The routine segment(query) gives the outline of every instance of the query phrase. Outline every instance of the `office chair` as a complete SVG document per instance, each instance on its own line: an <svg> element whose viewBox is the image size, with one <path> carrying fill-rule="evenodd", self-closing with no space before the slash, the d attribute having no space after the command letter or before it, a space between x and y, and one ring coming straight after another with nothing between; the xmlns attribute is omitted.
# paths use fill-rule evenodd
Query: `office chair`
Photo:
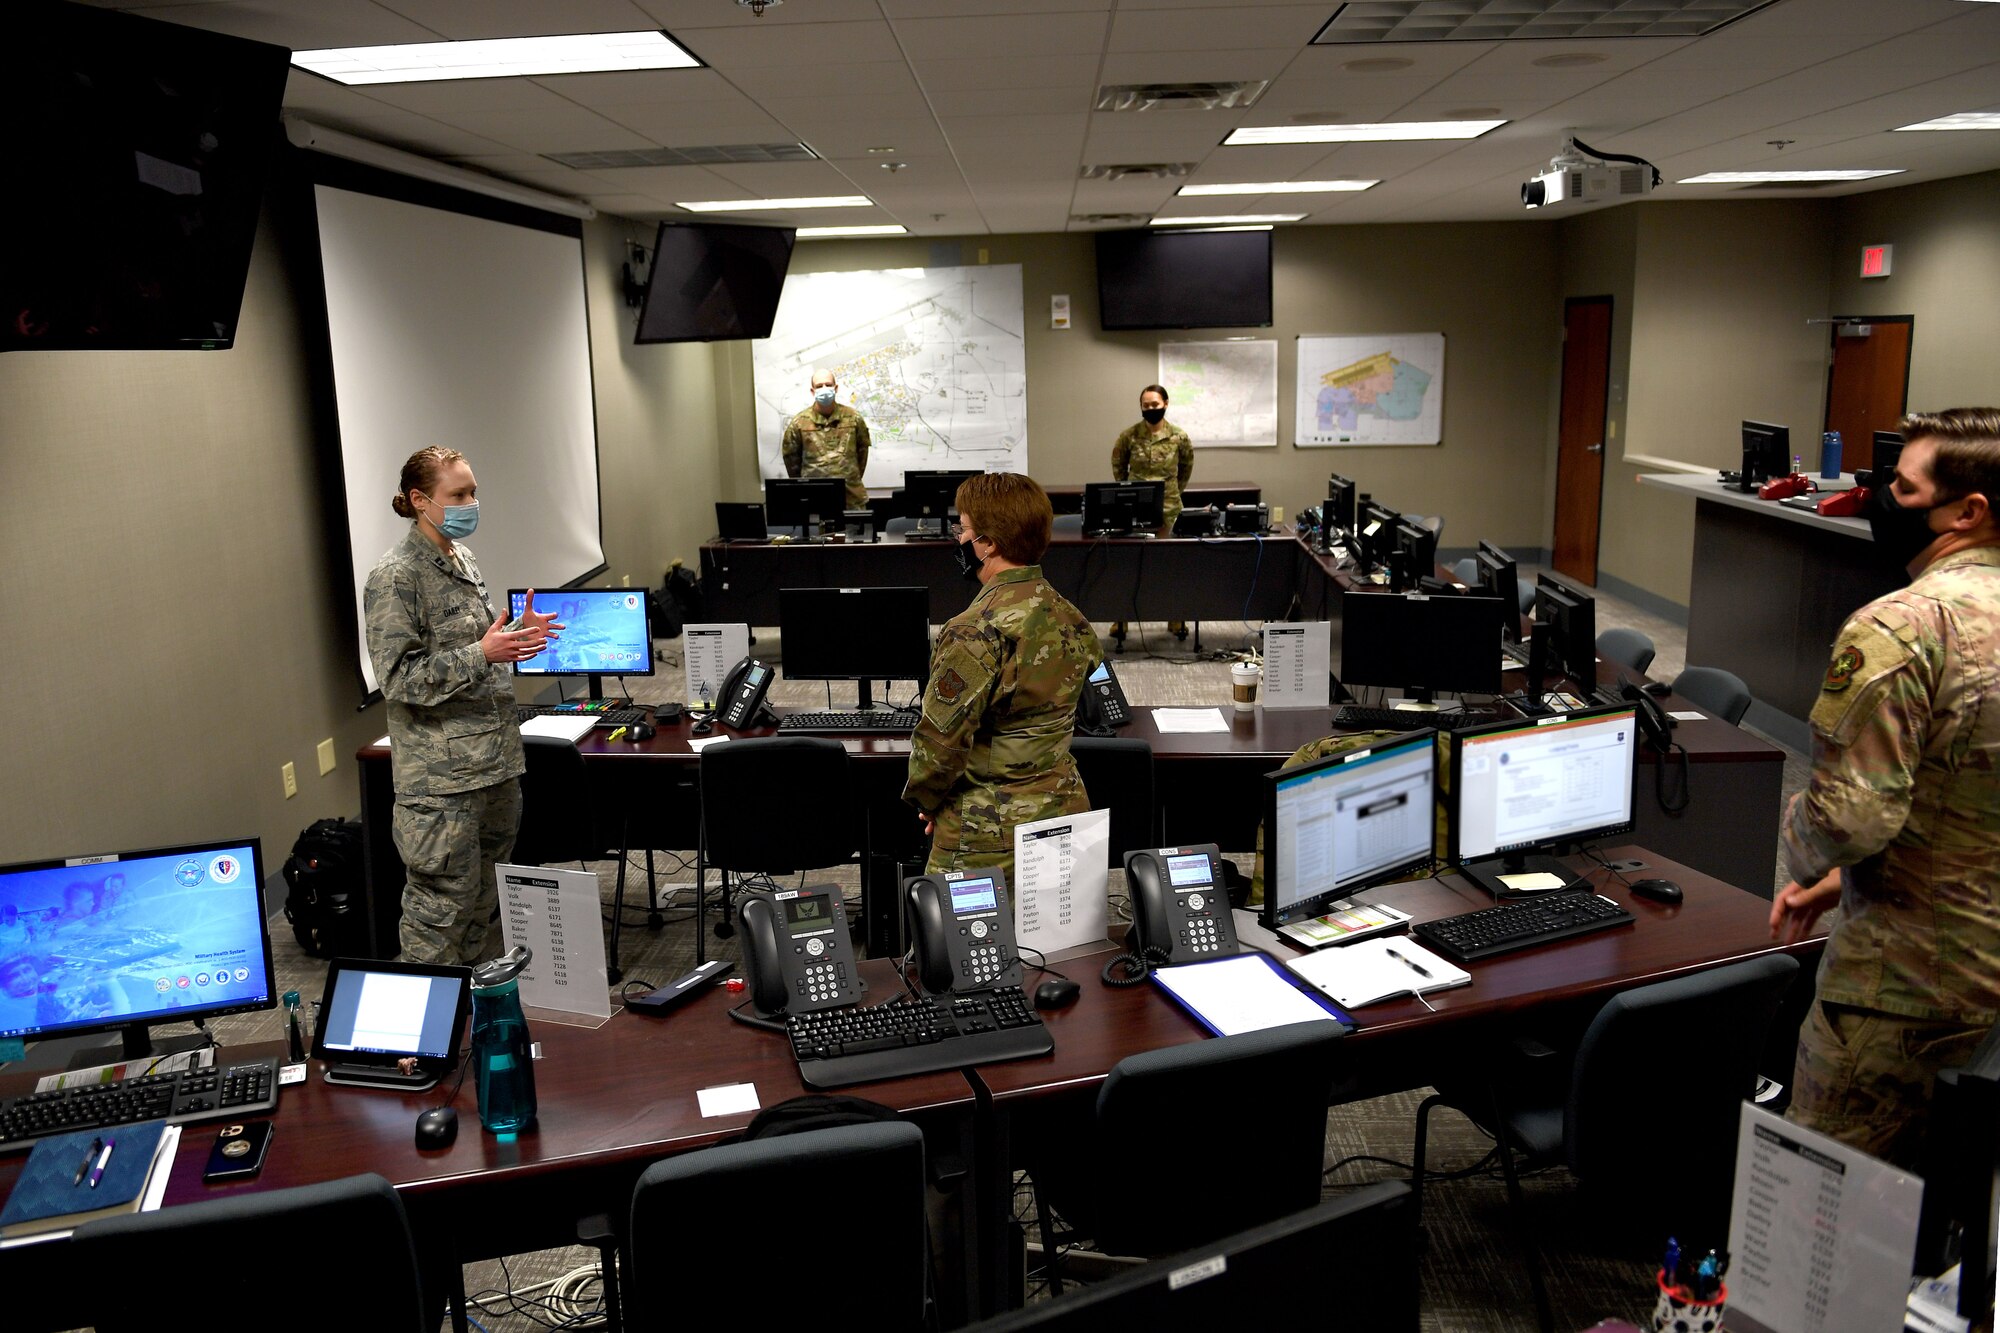
<svg viewBox="0 0 2000 1333"><path fill-rule="evenodd" d="M1535 585L1532 580L1520 580L1517 584L1517 599L1521 615L1533 615L1536 599Z"/></svg>
<svg viewBox="0 0 2000 1333"><path fill-rule="evenodd" d="M1655 646L1649 636L1638 630L1625 627L1614 627L1604 631L1597 636L1595 647L1600 657L1620 664L1643 676L1656 656Z"/></svg>
<svg viewBox="0 0 2000 1333"><path fill-rule="evenodd" d="M1753 700L1749 687L1741 678L1723 668L1689 666L1671 684L1675 692L1734 725L1739 725Z"/></svg>
<svg viewBox="0 0 2000 1333"><path fill-rule="evenodd" d="M697 963L705 960L706 873L712 867L722 874L718 937L733 935L730 907L732 877L756 873L787 874L860 860L865 867L868 841L866 817L843 745L830 737L780 736L731 740L728 744L704 747L699 760L701 815L697 861L695 938Z"/></svg>
<svg viewBox="0 0 2000 1333"><path fill-rule="evenodd" d="M1472 557L1465 557L1454 562L1451 568L1456 581L1469 587L1476 587L1478 583L1478 567L1476 559Z"/></svg>
<svg viewBox="0 0 2000 1333"><path fill-rule="evenodd" d="M168 1312L179 1279L206 1274L209 1295L227 1298L211 1315L219 1322L261 1324L258 1308L287 1328L318 1330L436 1330L439 1320L426 1317L415 1248L401 1200L381 1175L365 1174L308 1186L247 1192L87 1223L71 1239L77 1272L94 1275L80 1290L93 1326L104 1333L157 1330L179 1321ZM329 1280L328 1263L334 1255L341 1278Z"/></svg>
<svg viewBox="0 0 2000 1333"><path fill-rule="evenodd" d="M621 813L614 828L609 817L601 818L583 758L573 742L556 737L522 736L526 767L522 780L523 810L511 860L515 864L534 865L616 859L617 869L607 963L607 977L614 985L623 979L619 953L629 846L629 820ZM657 901L652 850L647 848L647 882L648 928L659 929L665 924Z"/></svg>
<svg viewBox="0 0 2000 1333"><path fill-rule="evenodd" d="M1099 1092L1088 1124L1043 1134L1027 1154L1051 1294L1061 1294L1060 1244L1087 1235L1105 1252L1154 1256L1205 1243L1312 1206L1320 1198L1327 1108L1333 1081L1334 1043L1344 1032L1337 1024L1310 1022L1213 1039L1130 1056L1115 1065ZM1240 1123L1246 1108L1254 1108L1257 1147L1255 1169L1203 1171L1203 1188L1189 1189L1190 1126ZM1072 1229L1058 1232L1051 1212L1060 1212Z"/></svg>
<svg viewBox="0 0 2000 1333"><path fill-rule="evenodd" d="M1121 865L1125 851L1158 847L1160 837L1155 800L1154 759L1149 743L1139 739L1078 736L1073 737L1071 748L1093 809L1109 809L1111 818L1108 864L1113 867Z"/></svg>
<svg viewBox="0 0 2000 1333"><path fill-rule="evenodd" d="M1429 1114L1436 1105L1452 1105L1496 1137L1508 1198L1542 1330L1554 1328L1537 1247L1521 1197L1517 1165L1565 1164L1590 1194L1616 1203L1606 1211L1655 1239L1671 1234L1705 1246L1725 1238L1740 1108L1753 1089L1767 1030L1798 970L1797 959L1771 954L1616 994L1600 1009L1578 1042L1565 1077L1549 1078L1538 1066L1558 1053L1528 1040L1497 1051L1482 1076L1440 1087L1418 1107L1412 1181L1420 1217Z"/></svg>
<svg viewBox="0 0 2000 1333"><path fill-rule="evenodd" d="M881 1122L727 1143L657 1162L641 1175L633 1191L629 1219L626 1309L632 1328L667 1328L686 1321L692 1295L723 1293L763 1326L804 1325L913 1331L925 1329L929 1306L924 1143L921 1131L907 1122ZM729 1222L747 1207L759 1217L749 1228Z"/></svg>

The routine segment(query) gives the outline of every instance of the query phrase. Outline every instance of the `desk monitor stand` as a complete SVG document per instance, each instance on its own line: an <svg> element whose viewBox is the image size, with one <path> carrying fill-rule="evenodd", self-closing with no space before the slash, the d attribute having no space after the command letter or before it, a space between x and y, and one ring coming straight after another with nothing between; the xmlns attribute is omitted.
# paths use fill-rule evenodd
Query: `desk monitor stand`
<svg viewBox="0 0 2000 1333"><path fill-rule="evenodd" d="M409 1092L427 1091L436 1086L442 1077L442 1071L420 1068L406 1075L396 1068L372 1065L328 1063L325 1068L324 1079L329 1084L386 1088Z"/></svg>
<svg viewBox="0 0 2000 1333"><path fill-rule="evenodd" d="M1502 878L1530 874L1547 874L1556 876L1561 884L1568 885L1576 873L1552 855L1535 852L1522 852L1466 863L1459 867L1459 873L1479 887L1492 894L1496 901L1509 898L1522 893L1540 893L1554 890L1522 890L1509 887Z"/></svg>

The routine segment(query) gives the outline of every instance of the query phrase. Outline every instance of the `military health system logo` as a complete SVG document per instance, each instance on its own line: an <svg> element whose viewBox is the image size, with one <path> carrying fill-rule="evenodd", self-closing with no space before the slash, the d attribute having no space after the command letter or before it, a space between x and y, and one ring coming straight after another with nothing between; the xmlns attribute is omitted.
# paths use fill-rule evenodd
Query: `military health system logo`
<svg viewBox="0 0 2000 1333"><path fill-rule="evenodd" d="M239 877L241 869L240 859L226 853L214 857L209 864L209 874L215 883L224 885L232 883Z"/></svg>

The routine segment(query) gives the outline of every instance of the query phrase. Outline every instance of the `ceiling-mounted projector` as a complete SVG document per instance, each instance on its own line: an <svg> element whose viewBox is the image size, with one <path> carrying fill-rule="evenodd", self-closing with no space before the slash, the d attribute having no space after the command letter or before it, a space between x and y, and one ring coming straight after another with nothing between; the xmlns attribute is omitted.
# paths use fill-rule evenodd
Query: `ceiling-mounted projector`
<svg viewBox="0 0 2000 1333"><path fill-rule="evenodd" d="M1567 203L1589 203L1618 202L1647 195L1661 182L1658 171L1648 162L1636 157L1599 153L1569 136L1562 149L1551 161L1547 170L1521 185L1522 206L1531 209Z"/></svg>

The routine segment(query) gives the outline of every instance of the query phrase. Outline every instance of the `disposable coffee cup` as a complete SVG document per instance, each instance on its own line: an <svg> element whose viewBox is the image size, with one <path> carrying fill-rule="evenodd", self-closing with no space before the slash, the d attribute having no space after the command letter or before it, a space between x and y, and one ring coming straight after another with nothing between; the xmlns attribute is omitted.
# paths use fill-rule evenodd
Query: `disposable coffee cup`
<svg viewBox="0 0 2000 1333"><path fill-rule="evenodd" d="M1231 666L1232 693L1234 710L1240 712L1251 712L1256 708L1258 689L1262 671L1256 664L1238 663Z"/></svg>

